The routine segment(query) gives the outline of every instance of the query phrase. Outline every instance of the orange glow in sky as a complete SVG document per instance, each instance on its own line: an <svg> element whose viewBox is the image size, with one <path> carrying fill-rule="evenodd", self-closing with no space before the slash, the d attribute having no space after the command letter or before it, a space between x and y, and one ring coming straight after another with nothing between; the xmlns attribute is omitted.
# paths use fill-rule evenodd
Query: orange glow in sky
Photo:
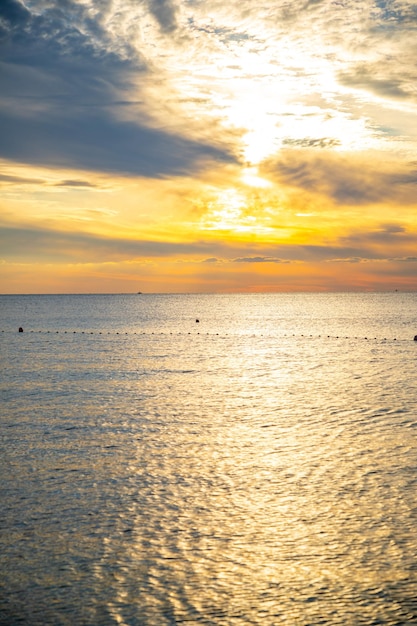
<svg viewBox="0 0 417 626"><path fill-rule="evenodd" d="M0 126L0 293L313 291L417 289L417 94L413 78L416 64L415 3L401 1L360 3L253 1L221 3L166 2L131 3L119 0L109 3L87 0L67 4L58 11L59 2L11 1L0 7L0 21L5 30L0 45Z"/></svg>

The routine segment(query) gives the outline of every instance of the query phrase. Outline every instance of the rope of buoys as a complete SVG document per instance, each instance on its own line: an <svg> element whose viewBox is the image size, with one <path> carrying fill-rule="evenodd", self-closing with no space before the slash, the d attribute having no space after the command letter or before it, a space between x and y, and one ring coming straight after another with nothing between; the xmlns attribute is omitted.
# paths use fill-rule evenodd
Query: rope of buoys
<svg viewBox="0 0 417 626"><path fill-rule="evenodd" d="M337 335L335 336L327 335L327 339L343 339L347 340L352 339L359 340L361 339L367 341L371 340L368 336L362 337L357 336L353 337ZM153 335L158 334L163 336L168 335L172 336L174 332L170 331L156 333L153 331L147 332L143 330L140 334L145 335ZM135 331L131 332L126 331L122 333L118 331L107 331L107 336L112 334L119 335L123 334L127 336L132 334L136 335L139 334ZM323 335L306 335L302 334L298 335L294 333L291 335L287 335L296 338L297 336L304 339L309 338L321 338ZM88 334L92 335L97 334L102 335L103 331L78 331L74 330L72 333ZM50 330L37 330L39 331L29 330L30 333L36 332L49 334L55 332ZM374 337L373 341L390 341L386 337L382 338ZM196 336L194 335L200 335L205 333L187 331L189 332L184 334ZM215 336L219 337L221 333L211 333L207 332L205 336ZM66 334L71 331L66 330L62 331L56 330L55 334L63 333ZM24 330L23 327L19 327L18 332L23 334ZM417 342L417 335L415 335L412 341ZM223 337L228 337L230 333L224 333ZM177 335L182 335L182 331L178 331ZM260 334L259 337L264 337L264 334ZM392 341L397 341L397 338L393 338ZM3 329L0 332L8 332ZM282 337L288 337L285 333ZM258 335L251 335L251 337L255 337ZM198 318L195 322L199 322Z"/></svg>

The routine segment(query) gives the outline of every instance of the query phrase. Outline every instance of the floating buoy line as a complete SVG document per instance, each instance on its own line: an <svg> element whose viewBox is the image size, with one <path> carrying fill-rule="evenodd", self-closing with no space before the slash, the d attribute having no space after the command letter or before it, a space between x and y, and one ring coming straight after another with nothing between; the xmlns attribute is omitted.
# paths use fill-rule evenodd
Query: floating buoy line
<svg viewBox="0 0 417 626"><path fill-rule="evenodd" d="M89 335L136 336L175 336L201 336L224 337L267 337L286 338L315 339L357 340L383 342L398 341L403 342L409 340L395 338L364 336L328 335L285 334L279 335L249 334L221 333L205 332L172 332L165 331L160 332L150 331L133 332L111 331L54 330L30 330L26 333L35 334ZM24 329L20 326L17 332L23 333ZM417 335L412 339L417 343ZM10 332L1 329L0 333Z"/></svg>

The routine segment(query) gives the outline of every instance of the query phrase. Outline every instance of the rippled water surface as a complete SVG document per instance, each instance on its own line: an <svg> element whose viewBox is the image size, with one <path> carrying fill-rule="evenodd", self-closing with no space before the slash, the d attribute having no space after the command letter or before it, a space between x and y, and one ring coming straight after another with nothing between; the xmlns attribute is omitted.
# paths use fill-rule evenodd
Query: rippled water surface
<svg viewBox="0 0 417 626"><path fill-rule="evenodd" d="M384 294L129 296L0 296L1 398L0 624L11 625L94 625L165 626L178 624L211 625L388 625L417 624L417 346L417 294Z"/></svg>

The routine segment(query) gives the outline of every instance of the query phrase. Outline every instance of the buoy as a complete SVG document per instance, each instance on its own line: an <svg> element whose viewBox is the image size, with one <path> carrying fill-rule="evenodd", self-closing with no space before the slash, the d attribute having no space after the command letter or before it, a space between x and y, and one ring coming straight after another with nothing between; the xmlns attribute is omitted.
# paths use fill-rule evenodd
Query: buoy
<svg viewBox="0 0 417 626"><path fill-rule="evenodd" d="M19 327L18 332L21 333L23 332L23 328L21 327ZM417 341L417 338L415 338L416 339Z"/></svg>

